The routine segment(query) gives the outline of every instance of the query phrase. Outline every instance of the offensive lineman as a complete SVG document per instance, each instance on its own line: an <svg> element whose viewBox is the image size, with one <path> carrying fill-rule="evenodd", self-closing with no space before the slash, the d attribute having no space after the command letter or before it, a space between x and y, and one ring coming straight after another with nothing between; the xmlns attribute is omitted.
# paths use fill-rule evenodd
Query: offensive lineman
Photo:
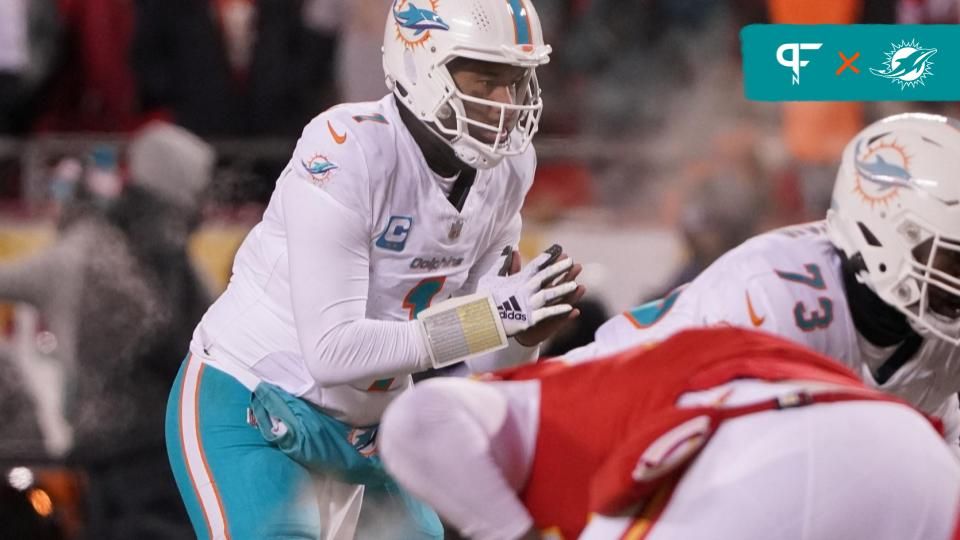
<svg viewBox="0 0 960 540"><path fill-rule="evenodd" d="M651 348L639 346L611 356L572 366L552 360L493 374L485 381L450 379L427 381L390 404L381 423L380 451L385 464L395 478L473 540L583 539L588 540L835 540L955 540L960 487L960 466L934 425L906 404L863 384L855 374L825 356L769 334L731 327L686 330Z"/></svg>
<svg viewBox="0 0 960 540"><path fill-rule="evenodd" d="M724 255L686 286L659 300L611 318L597 332L595 342L565 355L568 361L579 361L662 339L684 328L725 324L754 328L781 335L843 362L871 386L892 393L945 422L947 440L956 443L960 434L960 410L956 399L960 386L960 184L960 121L935 115L903 114L877 121L853 138L844 151L826 221L790 227L757 236Z"/></svg>
<svg viewBox="0 0 960 540"><path fill-rule="evenodd" d="M383 62L390 94L378 102L340 105L309 122L277 184L262 221L250 232L236 256L230 285L197 326L188 357L171 392L167 418L168 451L179 487L199 538L320 538L322 525L308 470L336 473L335 452L361 459L371 453L380 416L387 404L411 386L411 373L467 360L481 371L535 359L539 343L577 313L571 306L584 292L574 281L580 267L555 251L541 255L522 270L513 254L521 231L520 207L533 179L536 159L531 143L543 108L534 68L547 63L551 48L543 42L539 19L530 0L479 0L473 2L394 0L386 25ZM402 519L377 532L359 532L372 537L439 538L443 533L434 512L401 492L367 487L360 525L397 511ZM516 263L493 267L502 254Z"/></svg>

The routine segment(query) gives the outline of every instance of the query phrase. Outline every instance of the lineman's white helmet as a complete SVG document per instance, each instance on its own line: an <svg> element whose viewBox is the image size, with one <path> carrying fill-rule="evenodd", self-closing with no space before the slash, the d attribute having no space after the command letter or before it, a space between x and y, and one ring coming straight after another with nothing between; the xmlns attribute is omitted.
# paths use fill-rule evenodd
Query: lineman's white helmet
<svg viewBox="0 0 960 540"><path fill-rule="evenodd" d="M542 104L535 68L548 62L551 49L543 40L541 24L531 0L393 0L386 24L383 49L383 64L388 88L421 120L451 146L462 161L476 168L492 168L505 156L520 154L526 149L538 128ZM467 96L457 88L447 67L448 62L458 57L528 68L525 80L512 105ZM469 119L464 108L464 101L500 109L499 126ZM485 143L470 135L467 129L471 126L498 134L494 143Z"/></svg>
<svg viewBox="0 0 960 540"><path fill-rule="evenodd" d="M888 117L865 128L846 146L835 185L831 209L828 213L828 232L833 243L851 259L862 258L864 268L856 277L887 303L904 313L919 332L933 334L955 344L960 344L960 195L960 121L936 115L911 113Z"/></svg>

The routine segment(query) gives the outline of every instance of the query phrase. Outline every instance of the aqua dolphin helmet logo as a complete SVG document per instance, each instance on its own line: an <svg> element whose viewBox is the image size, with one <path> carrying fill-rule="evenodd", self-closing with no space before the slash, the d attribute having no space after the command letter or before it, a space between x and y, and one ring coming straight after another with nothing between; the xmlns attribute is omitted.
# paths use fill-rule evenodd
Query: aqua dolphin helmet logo
<svg viewBox="0 0 960 540"><path fill-rule="evenodd" d="M898 195L900 188L913 188L913 177L909 170L911 158L904 147L895 140L887 140L886 134L867 142L865 149L863 139L858 140L855 151L855 169L856 173L854 191L872 208L878 205L886 206Z"/></svg>
<svg viewBox="0 0 960 540"><path fill-rule="evenodd" d="M434 30L445 31L449 30L449 26L440 16L437 11L439 4L439 0L417 0L429 3L429 8L421 8L416 6L412 0L395 0L392 11L397 31L397 38L410 48L424 44L430 37L430 32Z"/></svg>
<svg viewBox="0 0 960 540"><path fill-rule="evenodd" d="M922 48L915 39L909 42L903 41L899 44L891 44L892 50L885 54L886 58L883 69L870 68L870 72L877 76L889 79L893 82L898 83L902 89L925 84L923 80L933 74L931 57L939 51L934 48Z"/></svg>
<svg viewBox="0 0 960 540"><path fill-rule="evenodd" d="M394 10L393 14L395 19L400 26L407 29L414 30L414 35L418 36L425 31L434 29L443 30L449 30L449 26L442 20L438 14L431 10L418 8L410 1L407 8L403 13Z"/></svg>

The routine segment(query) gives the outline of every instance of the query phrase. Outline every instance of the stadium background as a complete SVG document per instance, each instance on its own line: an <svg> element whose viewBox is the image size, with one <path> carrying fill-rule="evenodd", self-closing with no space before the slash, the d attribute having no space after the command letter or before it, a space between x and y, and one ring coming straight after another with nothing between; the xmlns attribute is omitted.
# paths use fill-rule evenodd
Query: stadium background
<svg viewBox="0 0 960 540"><path fill-rule="evenodd" d="M605 316L659 296L691 278L719 254L753 234L785 224L821 218L826 208L840 151L852 135L874 118L909 109L960 115L957 103L755 103L743 99L738 32L743 25L758 22L805 23L960 23L960 0L537 0L546 39L554 48L551 63L539 71L546 109L535 144L539 158L538 176L524 208L525 230L521 250L526 259L555 241L583 263L590 307L583 323L551 346L554 352L583 340ZM5 266L44 251L64 236L64 213L82 191L95 209L107 207L131 186L127 150L132 136L147 122L161 120L184 126L213 144L218 156L214 177L196 198L198 218L186 251L214 294L225 286L234 252L258 218L300 130L311 117L335 103L378 99L386 93L378 54L389 1L371 0L7 0L0 2L0 260ZM19 522L37 538L108 538L114 513L108 498L95 496L99 466L74 451L65 390L70 383L50 320L60 314L43 313L28 304L9 302L0 307L0 411L0 468L4 473L0 512L0 538L18 538ZM112 368L107 362L77 367L88 374ZM158 526L155 538L177 537Z"/></svg>

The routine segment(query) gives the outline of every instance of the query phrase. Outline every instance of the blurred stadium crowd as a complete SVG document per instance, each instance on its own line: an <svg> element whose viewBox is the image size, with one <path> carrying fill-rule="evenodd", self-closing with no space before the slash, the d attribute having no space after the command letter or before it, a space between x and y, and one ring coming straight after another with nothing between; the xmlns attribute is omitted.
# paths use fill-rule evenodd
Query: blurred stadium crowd
<svg viewBox="0 0 960 540"><path fill-rule="evenodd" d="M228 275L230 258L245 230L255 222L304 124L335 103L378 99L386 93L379 59L387 0L5 0L0 3L0 259L0 298L10 302L0 313L6 337L0 345L0 408L7 419L0 428L0 538L188 538L191 533L166 464L161 425L166 395L196 321ZM949 0L535 0L553 53L551 63L539 72L546 107L536 145L541 165L524 211L533 232L573 224L603 239L625 230L671 236L671 254L648 271L666 278L631 291L585 299L580 324L553 342L549 355L583 344L609 313L660 295L691 278L723 252L760 230L823 217L842 146L871 119L909 109L960 115L957 103L750 103L743 98L738 31L746 24L765 22L820 23L960 23L960 1ZM625 270L619 244L612 242L584 270L587 283ZM525 252L536 253L535 237Z"/></svg>

